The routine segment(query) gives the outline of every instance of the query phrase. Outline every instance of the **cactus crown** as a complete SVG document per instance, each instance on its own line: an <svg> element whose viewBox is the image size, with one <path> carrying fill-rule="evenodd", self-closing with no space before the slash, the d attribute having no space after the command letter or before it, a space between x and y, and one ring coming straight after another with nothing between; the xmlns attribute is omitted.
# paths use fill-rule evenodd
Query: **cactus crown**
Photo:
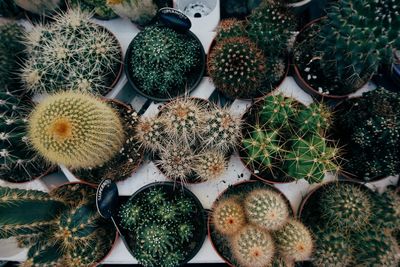
<svg viewBox="0 0 400 267"><path fill-rule="evenodd" d="M89 14L78 9L71 10L54 17L55 22L48 25L35 25L33 31L26 34L27 53L28 57L21 71L21 77L24 84L27 89L36 93L54 93L64 88L68 88L79 91L100 94L104 94L108 92L109 88L116 78L119 70L121 55L120 47L115 37L104 28L91 22Z"/></svg>
<svg viewBox="0 0 400 267"><path fill-rule="evenodd" d="M218 201L213 210L212 217L212 222L215 229L220 233L226 235L233 235L237 233L240 229L244 227L245 223L246 223L245 212L240 202L235 198L226 198Z"/></svg>
<svg viewBox="0 0 400 267"><path fill-rule="evenodd" d="M59 164L64 164L69 167L74 168L85 168L99 166L113 157L120 149L124 140L124 135L122 125L120 119L114 110L105 103L98 99L83 93L64 92L49 97L37 106L30 116L29 121L29 137L32 142L34 148L44 157L50 161Z"/></svg>

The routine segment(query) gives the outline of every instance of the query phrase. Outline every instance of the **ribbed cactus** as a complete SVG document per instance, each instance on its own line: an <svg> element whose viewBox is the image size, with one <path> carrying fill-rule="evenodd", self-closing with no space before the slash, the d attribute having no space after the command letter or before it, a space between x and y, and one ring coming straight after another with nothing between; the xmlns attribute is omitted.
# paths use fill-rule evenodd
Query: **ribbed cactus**
<svg viewBox="0 0 400 267"><path fill-rule="evenodd" d="M224 154L217 150L209 150L211 151L206 151L196 156L193 165L193 169L197 175L201 180L206 181L214 180L218 178L226 171L228 163Z"/></svg>
<svg viewBox="0 0 400 267"><path fill-rule="evenodd" d="M79 8L79 7L83 10L89 12L93 12L95 15L105 19L112 18L117 16L113 11L107 4L107 0L72 0L71 2L72 8Z"/></svg>
<svg viewBox="0 0 400 267"><path fill-rule="evenodd" d="M244 201L244 206L246 213L248 221L253 224L265 230L270 231L274 231L279 229L283 227L287 222L290 214L288 205L282 195L274 191L267 189L261 189L250 192Z"/></svg>
<svg viewBox="0 0 400 267"><path fill-rule="evenodd" d="M292 98L287 98L280 94L276 95L272 95L264 97L264 103L261 110L259 114L260 118L260 122L274 128L288 127L293 118L298 112L298 108L299 104Z"/></svg>
<svg viewBox="0 0 400 267"><path fill-rule="evenodd" d="M223 40L224 39L235 37L243 37L247 35L245 28L246 25L244 21L241 21L235 18L228 18L230 19L225 19L220 22L217 29L216 41L219 42Z"/></svg>
<svg viewBox="0 0 400 267"><path fill-rule="evenodd" d="M58 9L63 5L63 1L61 0L14 0L17 5L26 10L30 12L34 13L38 15L43 15L47 14L47 15L54 12Z"/></svg>
<svg viewBox="0 0 400 267"><path fill-rule="evenodd" d="M92 96L81 93L65 92L50 96L37 106L29 117L29 137L35 149L44 157L51 162L65 165L72 168L86 168L99 166L112 158L121 148L124 141L124 134L120 118L115 111L104 102Z"/></svg>
<svg viewBox="0 0 400 267"><path fill-rule="evenodd" d="M112 8L115 13L122 17L127 18L136 23L143 26L149 24L157 12L158 8L154 0L107 0L107 5Z"/></svg>
<svg viewBox="0 0 400 267"><path fill-rule="evenodd" d="M277 249L278 251L283 257L297 261L303 261L309 259L313 251L314 247L313 240L310 231L300 222L294 219L290 219L286 225L278 231L274 232L273 236L276 243Z"/></svg>
<svg viewBox="0 0 400 267"><path fill-rule="evenodd" d="M27 59L25 62L20 75L26 89L36 93L53 93L58 91L67 89L100 94L106 94L110 89L110 87L116 78L119 71L121 58L121 51L120 46L117 40L109 31L102 27L91 22L91 15L79 9L71 9L66 12L53 17L55 22L51 24L41 25L34 26L33 30L27 33L25 38L27 45Z"/></svg>
<svg viewBox="0 0 400 267"><path fill-rule="evenodd" d="M294 17L284 5L280 3L269 3L265 2L255 9L249 17L248 25L247 29L248 35L265 53L267 56L280 55L287 53L288 46L292 33L296 27L296 21Z"/></svg>
<svg viewBox="0 0 400 267"><path fill-rule="evenodd" d="M269 266L272 262L274 258L275 252L275 246L272 238L269 233L254 226L248 225L238 232L233 238L231 242L232 253L236 261L240 263L240 266L247 267L260 267Z"/></svg>
<svg viewBox="0 0 400 267"><path fill-rule="evenodd" d="M332 227L337 227L343 231L357 231L364 228L369 224L372 214L372 203L369 195L358 186L350 184L345 184L339 183L339 184L328 187L321 196L320 203L322 218Z"/></svg>
<svg viewBox="0 0 400 267"><path fill-rule="evenodd" d="M371 220L371 224L372 224L382 229L391 231L396 230L400 230L400 197L399 193L392 189L390 189L380 195L376 193L371 195L373 202L373 209Z"/></svg>
<svg viewBox="0 0 400 267"><path fill-rule="evenodd" d="M245 226L246 222L245 212L241 204L237 199L233 198L228 198L226 199L220 200L216 203L212 213L212 220L213 226L217 232L226 235L230 236L236 234L239 230Z"/></svg>
<svg viewBox="0 0 400 267"><path fill-rule="evenodd" d="M328 130L332 123L332 113L327 106L319 103L312 103L306 108L300 110L295 118L297 125L298 130L303 134L312 133L323 133Z"/></svg>
<svg viewBox="0 0 400 267"><path fill-rule="evenodd" d="M199 229L194 221L192 216L198 215L199 211L193 199L178 190L174 193L168 192L161 186L154 186L142 192L135 198L123 205L119 212L122 226L135 238L128 238L131 245L135 247L134 254L135 258L144 266L150 266L171 267L180 265L188 254L188 248Z"/></svg>
<svg viewBox="0 0 400 267"><path fill-rule="evenodd" d="M251 41L246 37L235 37L231 38L223 39L214 46L210 53L208 63L208 69L210 76L217 88L230 97L234 98L238 97L243 98L251 98L258 95L264 82L267 70L265 64L266 60L261 50Z"/></svg>
<svg viewBox="0 0 400 267"><path fill-rule="evenodd" d="M160 98L169 98L184 93L188 86L190 72L194 71L200 62L201 50L200 44L192 36L178 32L173 29L156 25L147 27L136 36L131 45L132 52L129 59L129 68L131 71L130 75L138 88L145 93Z"/></svg>

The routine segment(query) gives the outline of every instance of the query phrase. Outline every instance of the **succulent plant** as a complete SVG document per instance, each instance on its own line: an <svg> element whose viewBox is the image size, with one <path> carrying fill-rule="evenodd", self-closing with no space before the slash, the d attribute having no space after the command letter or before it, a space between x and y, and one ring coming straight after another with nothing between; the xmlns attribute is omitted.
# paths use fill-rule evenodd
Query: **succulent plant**
<svg viewBox="0 0 400 267"><path fill-rule="evenodd" d="M63 263L67 266L91 266L103 258L110 248L115 237L115 231L110 223L101 219L97 212L95 204L95 189L80 184L67 186L57 191L68 190L79 190L86 196L78 201L66 199L54 192L50 194L39 191L15 189L0 187L0 209L3 214L10 214L2 218L0 236L1 238L16 237L20 245L29 247L28 258L23 266L57 266Z"/></svg>
<svg viewBox="0 0 400 267"><path fill-rule="evenodd" d="M56 22L46 25L36 25L31 32L28 32L25 37L27 46L27 58L20 74L21 78L26 89L35 93L53 93L58 91L67 89L100 94L106 94L117 77L120 68L121 60L121 51L120 46L116 38L106 29L90 21L91 15L79 9L71 9L66 12L53 17Z"/></svg>
<svg viewBox="0 0 400 267"><path fill-rule="evenodd" d="M393 189L390 189L382 194L372 194L373 205L372 212L371 224L381 228L387 231L395 231L400 229L400 194Z"/></svg>
<svg viewBox="0 0 400 267"><path fill-rule="evenodd" d="M294 117L298 112L298 102L292 98L288 98L280 94L276 95L272 95L264 97L264 103L260 112L260 122L274 128L288 127L292 121Z"/></svg>
<svg viewBox="0 0 400 267"><path fill-rule="evenodd" d="M251 41L246 37L235 37L231 38L223 39L214 46L210 53L208 63L208 68L209 74L217 88L230 97L234 98L238 97L243 98L251 98L260 94L260 90L264 83L267 69L265 64L266 60L261 50Z"/></svg>
<svg viewBox="0 0 400 267"><path fill-rule="evenodd" d="M211 150L200 154L196 156L193 165L193 169L200 179L204 181L214 180L221 176L226 170L228 164L225 155L221 152L217 150Z"/></svg>
<svg viewBox="0 0 400 267"><path fill-rule="evenodd" d="M313 133L317 132L318 133L323 133L328 130L332 123L332 113L328 107L322 104L318 103L313 103L308 106L308 109L304 109L299 112L298 113L295 119L298 129L301 134Z"/></svg>
<svg viewBox="0 0 400 267"><path fill-rule="evenodd" d="M161 186L154 186L141 192L136 198L129 201L122 206L119 212L119 216L123 227L129 231L129 236L128 241L134 248L134 256L143 266L160 266L171 267L181 265L190 252L189 247L198 230L198 224L194 223L192 216L198 215L199 211L194 200L180 191L168 192Z"/></svg>
<svg viewBox="0 0 400 267"><path fill-rule="evenodd" d="M303 261L309 259L313 251L314 247L312 236L309 230L300 222L294 219L290 219L280 230L274 232L273 236L276 243L277 249L282 256L286 258L291 259L295 261Z"/></svg>
<svg viewBox="0 0 400 267"><path fill-rule="evenodd" d="M92 12L97 16L101 18L108 19L113 18L117 16L111 8L107 4L107 0L72 0L71 3L72 8L80 8L83 10L88 12Z"/></svg>
<svg viewBox="0 0 400 267"><path fill-rule="evenodd" d="M289 10L281 3L267 3L268 1L261 4L258 8L254 9L248 20L248 25L247 30L249 38L259 46L265 53L266 57L274 55L283 55L287 52L290 38L296 27L296 20Z"/></svg>
<svg viewBox="0 0 400 267"><path fill-rule="evenodd" d="M14 0L14 1L19 7L23 8L23 9L38 15L47 15L53 13L57 10L63 5L63 1L61 0Z"/></svg>
<svg viewBox="0 0 400 267"><path fill-rule="evenodd" d="M136 23L142 26L149 24L157 12L158 8L154 0L106 0L109 7L117 14L121 17L127 18Z"/></svg>
<svg viewBox="0 0 400 267"><path fill-rule="evenodd" d="M0 175L1 179L13 182L23 182L31 180L44 174L50 166L41 159L30 146L30 141L28 137L27 112L28 105L25 100L13 95L8 92L0 92Z"/></svg>
<svg viewBox="0 0 400 267"><path fill-rule="evenodd" d="M268 231L273 231L277 230L281 228L286 224L288 220L290 215L288 205L283 197L278 193L274 191L266 189L258 189L260 190L255 190L248 194L248 195L244 201L244 207L246 212L246 216L249 222L256 226Z"/></svg>
<svg viewBox="0 0 400 267"><path fill-rule="evenodd" d="M29 137L35 150L52 163L63 164L71 168L86 168L99 166L112 158L122 147L124 140L124 134L121 121L115 110L99 99L84 93L65 92L49 96L34 109L29 118Z"/></svg>
<svg viewBox="0 0 400 267"><path fill-rule="evenodd" d="M149 95L155 96L158 98L167 98L184 93L191 81L190 73L195 71L201 61L201 44L190 35L178 32L170 28L156 25L147 27L137 35L131 44L131 52L128 65L131 76L138 89Z"/></svg>
<svg viewBox="0 0 400 267"><path fill-rule="evenodd" d="M272 238L269 233L254 226L248 225L243 228L232 238L231 245L232 249L232 253L234 257L240 264L240 266L247 267L262 267L267 266L273 261L275 252L275 246Z"/></svg>
<svg viewBox="0 0 400 267"><path fill-rule="evenodd" d="M228 18L230 19L225 19L220 22L217 29L216 41L219 42L225 39L236 37L243 37L247 35L245 27L246 25L244 21L239 20L235 18Z"/></svg>
<svg viewBox="0 0 400 267"><path fill-rule="evenodd" d="M400 137L399 123L400 119L396 108L400 103L400 98L396 93L390 92L382 88L379 88L370 92L364 93L362 98L347 100L337 108L335 115L335 126L337 136L346 148L343 158L347 160L344 165L344 170L362 180L369 181L378 178L398 174L400 171L399 151Z"/></svg>
<svg viewBox="0 0 400 267"><path fill-rule="evenodd" d="M217 232L222 233L220 234L231 236L235 234L245 226L246 222L245 212L241 204L237 199L233 198L225 198L227 199L220 200L216 203L213 209L212 217L212 221L213 225Z"/></svg>

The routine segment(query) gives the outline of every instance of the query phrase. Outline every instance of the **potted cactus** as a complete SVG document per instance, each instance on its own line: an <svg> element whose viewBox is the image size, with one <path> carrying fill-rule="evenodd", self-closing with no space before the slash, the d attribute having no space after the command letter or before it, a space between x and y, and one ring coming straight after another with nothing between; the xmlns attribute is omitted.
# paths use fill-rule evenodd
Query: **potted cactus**
<svg viewBox="0 0 400 267"><path fill-rule="evenodd" d="M14 0L15 4L27 11L32 13L36 15L49 15L57 11L59 8L64 6L65 4L63 0Z"/></svg>
<svg viewBox="0 0 400 267"><path fill-rule="evenodd" d="M260 181L250 181L237 184L230 187L220 195L214 204L208 222L208 230L211 241L218 254L231 266L249 267L262 266L294 266L295 261L304 261L310 257L313 249L313 242L310 231L301 223L293 218L293 211L288 200L278 189Z"/></svg>
<svg viewBox="0 0 400 267"><path fill-rule="evenodd" d="M5 187L0 187L0 239L15 237L21 247L29 248L24 266L65 266L88 267L100 262L110 251L116 238L116 232L114 226L100 217L97 211L95 201L96 189L84 184L66 184L48 193L32 190L13 189Z"/></svg>
<svg viewBox="0 0 400 267"><path fill-rule="evenodd" d="M119 209L118 220L125 237L134 257L138 260L141 265L148 267L163 267L182 266L195 256L203 244L206 234L206 224L205 213L201 204L194 194L184 187L178 188L172 183L155 183L145 186L133 194Z"/></svg>
<svg viewBox="0 0 400 267"><path fill-rule="evenodd" d="M316 245L314 253L311 259L313 266L397 266L399 262L399 249L394 238L394 233L399 227L400 218L398 210L400 202L400 195L395 191L391 189L381 195L376 193L359 183L347 181L339 181L323 185L310 192L304 199L300 208L300 216L302 221L310 227L316 239Z"/></svg>
<svg viewBox="0 0 400 267"><path fill-rule="evenodd" d="M25 89L34 93L53 93L67 89L104 95L108 93L116 83L122 70L122 55L121 48L116 37L103 27L92 22L90 14L78 9L70 9L65 13L54 16L54 23L34 26L32 30L26 34L25 39L27 46L27 58L22 68L20 75Z"/></svg>
<svg viewBox="0 0 400 267"><path fill-rule="evenodd" d="M29 106L29 102L25 99L13 95L9 92L5 91L5 92L0 91L0 176L2 180L17 183L30 181L42 176L49 172L51 166L42 159L31 147L28 131L27 118L28 117L27 110Z"/></svg>
<svg viewBox="0 0 400 267"><path fill-rule="evenodd" d="M125 60L125 69L128 79L135 90L142 95L150 99L158 101L165 101L193 90L199 83L203 77L205 61L205 54L201 43L197 37L189 31L184 33L180 32L168 27L159 25L153 25L146 28L137 35L132 41L128 48Z"/></svg>
<svg viewBox="0 0 400 267"><path fill-rule="evenodd" d="M88 12L93 12L94 14L94 18L102 20L108 20L116 18L118 16L107 4L107 0L69 0L70 3L73 8L80 8L85 11Z"/></svg>
<svg viewBox="0 0 400 267"><path fill-rule="evenodd" d="M137 126L137 138L144 148L154 154L154 160L158 168L169 178L177 182L190 183L196 183L214 180L221 176L225 171L227 167L227 160L239 140L241 123L240 119L230 114L227 109L220 108L203 99L191 98L180 98L166 104L160 111L157 117L149 118L141 118Z"/></svg>
<svg viewBox="0 0 400 267"><path fill-rule="evenodd" d="M363 0L347 0L333 4L328 13L327 18L309 24L301 31L297 37L294 50L295 74L295 79L303 89L315 96L340 99L346 97L360 88L369 81L372 75L376 73L380 65L390 65L393 61L393 50L399 46L398 34L400 25L398 13L400 7L391 1L375 1L370 5ZM367 40L378 40L372 43Z"/></svg>
<svg viewBox="0 0 400 267"><path fill-rule="evenodd" d="M242 131L243 138L239 149L239 153L243 162L257 178L274 183L283 183L303 179L310 183L318 183L322 181L327 171L335 173L340 170L339 163L340 151L335 142L328 140L326 134L331 124L331 112L324 104L313 103L307 107L292 99L279 94L269 96L253 105L244 116L244 120L247 124Z"/></svg>
<svg viewBox="0 0 400 267"><path fill-rule="evenodd" d="M234 19L223 20L218 28L216 38L209 52L207 65L209 74L218 90L230 98L250 99L260 97L270 92L278 86L286 76L288 68L288 62L287 58L288 48L288 44L292 30L294 30L296 25L294 18L286 8L280 4L262 4L260 7L256 8L250 16L247 23Z"/></svg>
<svg viewBox="0 0 400 267"><path fill-rule="evenodd" d="M384 178L388 176L400 174L400 168L399 153L398 149L400 141L398 131L398 124L399 116L396 108L400 103L400 98L398 94L388 91L383 88L379 88L373 91L365 93L359 98L352 98L345 101L337 106L335 114L335 133L340 141L346 148L343 157L345 160L343 168L347 174L360 180L369 182Z"/></svg>

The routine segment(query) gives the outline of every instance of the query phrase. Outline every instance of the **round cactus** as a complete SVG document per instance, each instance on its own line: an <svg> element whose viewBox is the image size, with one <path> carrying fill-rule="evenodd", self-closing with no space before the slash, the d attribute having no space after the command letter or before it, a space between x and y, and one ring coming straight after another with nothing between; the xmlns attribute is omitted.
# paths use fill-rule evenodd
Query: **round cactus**
<svg viewBox="0 0 400 267"><path fill-rule="evenodd" d="M400 197L399 193L392 189L388 190L381 195L376 193L372 194L373 210L372 214L371 223L377 227L391 231L392 230L400 229Z"/></svg>
<svg viewBox="0 0 400 267"><path fill-rule="evenodd" d="M202 181L208 181L216 179L222 175L226 171L227 167L227 162L224 154L216 150L212 150L201 153L201 154L196 156L194 164L193 169Z"/></svg>
<svg viewBox="0 0 400 267"><path fill-rule="evenodd" d="M256 227L250 225L245 227L234 236L231 242L232 253L237 262L239 262L240 266L247 267L262 267L269 266L272 262L274 258L275 250L275 246L271 235L267 232Z"/></svg>
<svg viewBox="0 0 400 267"><path fill-rule="evenodd" d="M272 128L276 128L287 127L290 125L290 122L297 113L297 109L298 103L292 98L288 98L280 94L276 95L271 95L264 98L264 103L261 110L259 114L260 118L260 122Z"/></svg>
<svg viewBox="0 0 400 267"><path fill-rule="evenodd" d="M340 184L329 186L323 193L320 200L320 206L323 219L332 227L337 227L343 231L350 231L348 230L356 231L366 227L369 223L372 215L372 207L371 200L368 194L362 190L359 186L348 184L338 183Z"/></svg>
<svg viewBox="0 0 400 267"><path fill-rule="evenodd" d="M312 103L307 107L301 110L298 113L295 119L298 126L299 132L304 134L309 133L320 133L326 131L330 126L332 122L332 114L328 107L323 104Z"/></svg>
<svg viewBox="0 0 400 267"><path fill-rule="evenodd" d="M251 98L258 95L265 79L266 73L265 58L261 50L257 48L257 46L246 37L235 37L231 38L225 39L217 43L210 53L208 63L208 69L210 76L217 88L230 97L234 98L238 97L243 98Z"/></svg>
<svg viewBox="0 0 400 267"><path fill-rule="evenodd" d="M86 168L99 166L109 160L119 151L123 144L124 140L124 134L121 122L116 112L105 103L98 99L83 93L64 92L48 97L34 109L29 119L29 137L35 149L44 157L51 162L65 165L72 168Z"/></svg>
<svg viewBox="0 0 400 267"><path fill-rule="evenodd" d="M217 29L216 41L218 42L224 39L235 37L242 37L246 36L245 27L245 22L234 18L228 18L230 19L225 19L220 22Z"/></svg>
<svg viewBox="0 0 400 267"><path fill-rule="evenodd" d="M218 232L225 235L232 235L237 233L244 226L246 222L245 213L240 203L234 198L226 198L228 199L219 200L216 204L213 210L212 215L212 222L215 229Z"/></svg>
<svg viewBox="0 0 400 267"><path fill-rule="evenodd" d="M314 246L312 237L310 231L300 222L294 219L290 219L286 225L282 228L274 233L274 239L276 242L277 248L279 252L282 256L295 261L303 261L309 259L313 251Z"/></svg>
<svg viewBox="0 0 400 267"><path fill-rule="evenodd" d="M157 151L161 149L163 145L163 141L165 137L164 132L165 124L158 118L147 118L141 117L136 127L136 133L135 137L142 145L146 149L150 150Z"/></svg>
<svg viewBox="0 0 400 267"><path fill-rule="evenodd" d="M268 231L273 231L277 230L281 228L285 225L289 218L289 210L288 205L282 195L277 192L267 189L259 189L251 192L246 198L244 203L244 207L246 212L247 218L249 222L259 227Z"/></svg>

